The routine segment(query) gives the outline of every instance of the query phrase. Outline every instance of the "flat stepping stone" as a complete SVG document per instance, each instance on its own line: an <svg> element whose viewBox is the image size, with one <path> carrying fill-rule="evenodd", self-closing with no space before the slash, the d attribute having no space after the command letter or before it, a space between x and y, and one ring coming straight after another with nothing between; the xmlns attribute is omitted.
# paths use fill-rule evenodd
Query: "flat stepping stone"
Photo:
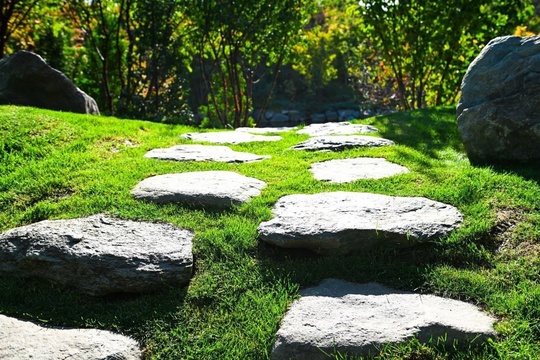
<svg viewBox="0 0 540 360"><path fill-rule="evenodd" d="M378 129L372 126L368 125L357 124L353 124L349 122L338 122L335 123L311 124L296 132L299 134L303 134L311 136L321 136L344 135L364 134L378 132Z"/></svg>
<svg viewBox="0 0 540 360"><path fill-rule="evenodd" d="M333 183L345 183L355 181L361 179L379 179L409 172L408 168L389 162L383 158L350 158L352 159L331 160L312 164L310 170L313 174L316 180L327 181Z"/></svg>
<svg viewBox="0 0 540 360"><path fill-rule="evenodd" d="M266 183L257 179L247 177L233 172L225 171L203 171L199 172L194 172L153 176L142 181L132 190L132 194L136 199L156 202L161 203L182 203L221 208L227 208L247 202L253 197L260 195L261 190L266 187Z"/></svg>
<svg viewBox="0 0 540 360"><path fill-rule="evenodd" d="M256 135L245 132L229 131L223 131L221 132L191 133L188 133L181 135L181 138L197 141L208 142L222 144L226 143L233 144L252 142L277 141L281 140L283 138L279 136L270 136Z"/></svg>
<svg viewBox="0 0 540 360"><path fill-rule="evenodd" d="M270 156L265 156L242 152L237 152L226 146L215 146L191 144L189 145L181 145L165 148L154 149L148 152L143 156L146 158L152 158L164 160L181 161L212 161L230 163L242 163L258 161L270 158Z"/></svg>
<svg viewBox="0 0 540 360"><path fill-rule="evenodd" d="M113 293L136 293L157 291L168 285L178 285L187 283L191 276L193 264L192 245L193 234L189 231L164 223L139 222L114 218L99 214L84 218L65 220L44 221L10 230L0 234L0 272L8 273L16 276L42 278L73 287L87 294L97 296Z"/></svg>
<svg viewBox="0 0 540 360"><path fill-rule="evenodd" d="M90 359L101 360L114 359L131 360L142 359L142 354L136 341L128 337L107 331L92 329L70 329L50 328L37 325L27 321L22 321L0 314L0 359L28 359L39 360L62 359Z"/></svg>
<svg viewBox="0 0 540 360"><path fill-rule="evenodd" d="M348 136L320 136L314 137L292 147L294 150L327 151L340 151L346 149L358 147L376 147L394 145L393 141L387 139L368 136L352 135Z"/></svg>
<svg viewBox="0 0 540 360"><path fill-rule="evenodd" d="M295 130L298 127L265 127L259 128L245 127L241 127L234 130L240 132L245 132L254 134L258 134L262 135L276 133L286 132Z"/></svg>
<svg viewBox="0 0 540 360"><path fill-rule="evenodd" d="M324 280L319 286L301 290L301 298L294 302L286 314L277 333L271 356L272 360L285 359L308 360L329 359L323 352L330 354L338 352L342 355L376 355L379 348L386 344L394 344L408 341L415 337L422 343L429 343L431 338L436 345L438 338L442 338L448 349L457 341L458 346L478 345L495 336L493 326L495 319L481 312L479 308L465 302L429 295L422 295L391 289L375 283L356 284L334 279Z"/></svg>
<svg viewBox="0 0 540 360"><path fill-rule="evenodd" d="M421 197L395 197L368 193L346 192L331 192L311 195L290 195L280 198L273 208L274 218L259 225L260 239L271 244L287 248L306 248L321 254L342 254L354 251L368 251L378 247L406 247L445 236L462 223L462 216L455 207Z"/></svg>

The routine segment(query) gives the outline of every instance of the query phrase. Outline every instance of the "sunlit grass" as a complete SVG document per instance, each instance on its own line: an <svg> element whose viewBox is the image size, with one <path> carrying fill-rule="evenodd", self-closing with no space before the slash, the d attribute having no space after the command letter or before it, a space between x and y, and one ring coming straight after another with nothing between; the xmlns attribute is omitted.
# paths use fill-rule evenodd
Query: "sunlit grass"
<svg viewBox="0 0 540 360"><path fill-rule="evenodd" d="M535 166L497 167L472 167L464 154L456 127L454 108L437 108L370 118L360 122L380 128L380 136L396 141L397 145L372 149L352 149L337 153L296 151L289 148L308 137L289 132L279 142L253 143L230 146L235 150L273 156L269 160L245 164L228 164L208 162L171 162L142 158L148 150L191 142L178 138L183 133L197 131L193 128L103 117L97 117L2 105L0 109L0 231L46 219L72 218L101 213L132 219L168 222L194 230L195 274L189 286L149 295L90 298L59 286L38 280L23 280L4 276L0 278L0 313L53 325L102 328L128 334L139 340L149 359L264 359L268 357L279 322L291 301L297 297L299 288L315 284L328 277L360 282L375 281L401 289L438 294L479 304L501 320L498 324L499 338L480 349L452 350L413 343L384 347L379 358L411 359L416 358L535 358L540 351L540 204L540 173ZM464 215L464 225L447 238L412 249L380 251L339 257L321 257L302 251L288 251L260 243L257 238L257 224L271 217L271 207L281 196L297 193L316 193L324 191L369 192L400 196L422 196L456 206ZM173 204L159 205L134 200L129 192L140 181L152 175L202 170L229 170L260 179L268 184L260 196L229 211L214 211ZM358 156L381 157L410 168L410 173L379 180L360 180L347 184L332 184L316 181L309 171L310 163Z"/></svg>

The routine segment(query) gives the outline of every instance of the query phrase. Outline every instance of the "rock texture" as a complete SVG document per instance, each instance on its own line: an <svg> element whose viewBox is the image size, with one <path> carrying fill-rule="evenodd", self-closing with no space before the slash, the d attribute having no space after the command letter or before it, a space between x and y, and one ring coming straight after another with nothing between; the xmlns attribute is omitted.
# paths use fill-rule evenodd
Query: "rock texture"
<svg viewBox="0 0 540 360"><path fill-rule="evenodd" d="M30 322L22 321L2 315L0 315L0 359L24 359L43 360L58 359L97 360L131 360L142 359L142 354L136 341L127 337L107 331L92 329L70 329L48 328L36 325Z"/></svg>
<svg viewBox="0 0 540 360"><path fill-rule="evenodd" d="M435 296L414 294L391 289L375 283L355 284L333 279L323 281L319 286L301 291L301 298L294 302L286 314L277 335L271 356L273 360L289 359L302 360L329 359L323 352L330 354L336 351L343 355L364 355L377 353L377 348L386 344L404 342L416 336L423 343L429 343L430 339L445 338L446 345L451 348L455 340L461 346L469 344L477 345L496 335L493 326L495 319L483 313L476 307L467 303Z"/></svg>
<svg viewBox="0 0 540 360"><path fill-rule="evenodd" d="M51 67L38 55L25 51L20 51L10 56L0 60L0 104L10 104L39 107L54 110L88 114L100 114L96 101L79 89L61 72Z"/></svg>
<svg viewBox="0 0 540 360"><path fill-rule="evenodd" d="M395 247L408 247L420 242L435 239L446 235L462 223L462 216L457 209L449 205L423 198L394 197L367 193L343 192L333 192L310 195L289 195L278 200L273 209L274 219L261 223L258 229L262 240L275 245L287 248L306 248L321 254L346 253L353 251L368 251L380 246Z"/></svg>
<svg viewBox="0 0 540 360"><path fill-rule="evenodd" d="M350 148L361 147L374 147L385 146L394 144L391 140L368 136L320 136L314 137L292 147L294 150L309 150L314 151L318 150L323 151L339 151Z"/></svg>
<svg viewBox="0 0 540 360"><path fill-rule="evenodd" d="M245 132L227 131L222 131L220 132L192 133L188 133L181 135L181 138L188 139L196 141L208 142L222 144L227 143L232 144L236 144L250 142L273 141L278 141L282 139L280 136L268 136L256 135Z"/></svg>
<svg viewBox="0 0 540 360"><path fill-rule="evenodd" d="M249 201L252 197L260 195L261 190L267 185L262 181L244 176L233 172L223 171L202 171L185 173L160 175L148 178L139 183L132 191L132 195L138 199L151 201L162 203L174 202L221 208L226 208Z"/></svg>
<svg viewBox="0 0 540 360"><path fill-rule="evenodd" d="M352 159L331 160L312 164L310 170L317 180L328 181L334 183L342 183L351 182L360 179L377 179L410 172L407 168L390 162L382 158L350 158Z"/></svg>
<svg viewBox="0 0 540 360"><path fill-rule="evenodd" d="M103 295L122 292L133 293L156 291L167 285L184 284L190 280L193 263L192 244L193 234L189 231L167 224L147 223L116 219L103 215L95 215L85 218L66 220L45 221L13 229L0 235L0 271L15 276L44 278L55 282L74 287L85 293L92 295Z"/></svg>
<svg viewBox="0 0 540 360"><path fill-rule="evenodd" d="M212 161L230 163L241 163L258 161L270 158L270 156L259 155L241 152L237 152L226 146L218 146L198 145L195 144L191 145L180 145L169 148L154 149L146 153L143 157L150 158L154 158L163 160L184 161Z"/></svg>
<svg viewBox="0 0 540 360"><path fill-rule="evenodd" d="M339 122L337 123L311 124L305 127L297 132L299 134L305 134L311 136L322 136L341 135L345 135L364 134L378 132L378 129L372 126L368 125L354 124L347 122Z"/></svg>
<svg viewBox="0 0 540 360"><path fill-rule="evenodd" d="M501 162L538 163L540 158L540 86L540 36L528 37L507 36L493 39L481 52L479 56L471 63L463 80L461 90L461 97L457 106L458 126L468 156L471 162L480 164Z"/></svg>
<svg viewBox="0 0 540 360"><path fill-rule="evenodd" d="M296 129L296 127L240 127L235 130L235 131L252 133L253 134L259 134L264 135L268 134L285 132L292 131Z"/></svg>

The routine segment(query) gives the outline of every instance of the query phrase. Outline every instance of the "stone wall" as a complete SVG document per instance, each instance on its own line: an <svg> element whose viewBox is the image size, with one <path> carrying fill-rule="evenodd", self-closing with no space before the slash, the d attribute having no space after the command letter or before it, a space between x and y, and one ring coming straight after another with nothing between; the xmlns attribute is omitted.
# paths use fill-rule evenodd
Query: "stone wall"
<svg viewBox="0 0 540 360"><path fill-rule="evenodd" d="M295 110L270 111L266 111L262 117L262 120L258 126L261 127L272 127L295 126L302 124L322 123L331 122L345 121L364 118L376 115L375 111L367 110L361 111L357 109L343 109L339 110L328 110L321 113L303 114L299 111ZM253 117L257 119L261 111L256 109L253 113Z"/></svg>

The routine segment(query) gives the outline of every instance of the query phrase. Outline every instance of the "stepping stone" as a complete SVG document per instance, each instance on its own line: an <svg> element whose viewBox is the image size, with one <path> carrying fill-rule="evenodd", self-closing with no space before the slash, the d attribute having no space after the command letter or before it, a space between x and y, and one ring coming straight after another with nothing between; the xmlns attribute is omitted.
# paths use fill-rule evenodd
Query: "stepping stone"
<svg viewBox="0 0 540 360"><path fill-rule="evenodd" d="M495 319L481 312L479 308L465 302L429 295L422 295L391 289L375 283L356 284L334 279L324 280L319 286L301 290L301 298L293 303L283 319L272 350L271 359L321 360L330 358L325 353L332 354L336 351L343 355L376 355L379 348L386 344L394 344L408 341L415 337L422 343L429 343L431 338L437 345L437 339L442 338L448 348L452 348L455 340L459 346L480 344L496 335L493 326Z"/></svg>
<svg viewBox="0 0 540 360"><path fill-rule="evenodd" d="M200 172L194 172L153 176L142 181L132 190L132 194L136 199L152 201L160 203L183 203L222 208L228 208L232 206L248 202L252 197L260 195L261 190L266 187L266 183L262 181L244 176L233 172L223 171L202 171Z"/></svg>
<svg viewBox="0 0 540 360"><path fill-rule="evenodd" d="M310 170L317 180L326 181L333 183L342 183L351 182L360 179L379 179L409 172L407 168L390 162L382 158L351 158L353 159L332 160L312 164Z"/></svg>
<svg viewBox="0 0 540 360"><path fill-rule="evenodd" d="M368 193L346 192L331 192L312 195L288 195L278 200L273 209L274 218L260 224L258 229L261 240L284 248L306 248L321 254L342 254L354 251L368 251L378 247L407 247L444 236L461 224L462 216L457 209L449 205L418 197L395 197Z"/></svg>
<svg viewBox="0 0 540 360"><path fill-rule="evenodd" d="M257 155L255 154L241 152L237 152L226 146L218 146L198 145L194 144L192 145L180 145L169 148L163 148L151 150L143 156L147 158L154 158L163 160L184 161L212 161L230 163L241 163L258 161L270 158L270 156Z"/></svg>
<svg viewBox="0 0 540 360"><path fill-rule="evenodd" d="M0 272L8 273L15 276L42 278L73 287L87 294L97 296L113 293L137 293L161 290L168 285L186 284L190 280L193 264L192 245L193 233L166 223L151 223L117 219L100 214L84 218L65 220L44 221L10 230L0 234Z"/></svg>
<svg viewBox="0 0 540 360"><path fill-rule="evenodd" d="M181 138L197 141L209 142L213 143L224 144L224 143L235 144L251 142L278 141L283 138L279 136L270 136L254 135L246 132L228 131L223 131L221 132L191 133L188 133L181 135Z"/></svg>
<svg viewBox="0 0 540 360"><path fill-rule="evenodd" d="M353 135L349 136L320 136L314 137L292 147L294 150L329 151L340 151L346 149L358 147L375 147L393 145L393 141L387 139L368 136Z"/></svg>
<svg viewBox="0 0 540 360"><path fill-rule="evenodd" d="M245 132L255 134L259 134L263 135L267 134L285 132L292 131L296 129L296 127L267 127L257 128L245 127L241 127L234 130L240 132Z"/></svg>
<svg viewBox="0 0 540 360"><path fill-rule="evenodd" d="M92 359L101 360L114 359L131 360L142 359L142 354L136 341L128 337L107 331L92 329L70 329L43 327L27 321L22 321L2 315L0 315L0 359L29 359L38 360L61 359Z"/></svg>
<svg viewBox="0 0 540 360"><path fill-rule="evenodd" d="M340 122L336 123L311 124L296 132L299 134L305 134L311 136L321 136L344 135L364 134L378 132L378 129L372 126L368 125L357 124L353 124L349 122Z"/></svg>

